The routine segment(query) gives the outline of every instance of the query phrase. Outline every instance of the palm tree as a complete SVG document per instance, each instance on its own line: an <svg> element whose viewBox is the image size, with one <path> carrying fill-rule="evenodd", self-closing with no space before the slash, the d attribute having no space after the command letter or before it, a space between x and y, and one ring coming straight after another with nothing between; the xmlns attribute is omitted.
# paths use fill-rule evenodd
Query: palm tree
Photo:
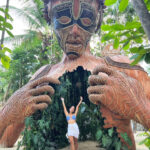
<svg viewBox="0 0 150 150"><path fill-rule="evenodd" d="M2 45L4 42L5 30L2 31L1 41L0 45ZM9 0L7 0L6 5L6 6L5 10L9 8ZM5 23L7 19L7 18L5 13Z"/></svg>
<svg viewBox="0 0 150 150"><path fill-rule="evenodd" d="M47 63L47 61L50 63L54 62L58 61L61 57L60 53L62 53L58 45L58 43L56 43L56 38L53 34L52 29L51 31L51 26L49 26L43 16L43 12L42 11L44 6L42 1L40 0L26 0L24 3L24 7L21 9L17 8L13 6L9 6L10 10L11 11L15 12L18 16L24 18L24 20L28 23L29 27L25 34L17 35L14 36L16 37L12 39L10 38L5 38L5 41L8 42L13 42L16 44L21 44L22 41L26 41L27 45L29 45L34 42L31 41L36 38L37 40L41 40L42 42L42 48L40 52L39 59L39 60L41 63L41 65L43 65ZM55 61L53 59L55 54L56 56L56 57ZM51 53L50 51L51 49ZM59 56L58 54L59 52Z"/></svg>

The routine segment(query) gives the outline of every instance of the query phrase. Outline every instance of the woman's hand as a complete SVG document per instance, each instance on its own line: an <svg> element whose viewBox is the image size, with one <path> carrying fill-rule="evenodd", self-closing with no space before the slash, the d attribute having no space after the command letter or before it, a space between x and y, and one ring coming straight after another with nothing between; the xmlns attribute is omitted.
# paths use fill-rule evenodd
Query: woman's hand
<svg viewBox="0 0 150 150"><path fill-rule="evenodd" d="M64 102L64 98L62 96L61 98L62 102Z"/></svg>

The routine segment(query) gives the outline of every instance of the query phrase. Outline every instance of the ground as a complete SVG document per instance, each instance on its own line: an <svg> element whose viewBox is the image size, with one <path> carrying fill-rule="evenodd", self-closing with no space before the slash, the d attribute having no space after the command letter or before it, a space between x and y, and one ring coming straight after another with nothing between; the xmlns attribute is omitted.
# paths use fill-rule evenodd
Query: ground
<svg viewBox="0 0 150 150"><path fill-rule="evenodd" d="M89 150L105 150L96 146L98 146L98 143L96 142L91 141L87 141L85 142L79 142L79 149L77 150L86 150L84 149ZM142 132L136 132L138 133L134 134L136 142L137 150L148 150L148 148L147 148L143 145L141 146L137 144L143 139L145 138L137 135ZM16 150L17 149L16 146L13 148L0 148L0 150ZM65 147L67 148L60 149L63 150L70 150L69 147Z"/></svg>

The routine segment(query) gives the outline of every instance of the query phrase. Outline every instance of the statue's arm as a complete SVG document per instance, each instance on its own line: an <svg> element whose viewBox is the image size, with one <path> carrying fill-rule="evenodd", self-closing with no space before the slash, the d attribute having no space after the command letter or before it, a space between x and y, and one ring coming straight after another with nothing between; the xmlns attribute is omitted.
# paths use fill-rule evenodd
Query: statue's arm
<svg viewBox="0 0 150 150"><path fill-rule="evenodd" d="M124 72L129 76L136 79L137 80L141 83L143 88L144 88L144 93L145 93L148 100L150 101L150 78L146 72L141 70L134 69L130 69L118 68L116 66L117 71L118 69L123 72ZM116 62L119 62L129 64L132 62L127 56L115 55L117 56L113 56L110 58ZM138 66L140 66L139 64Z"/></svg>
<svg viewBox="0 0 150 150"><path fill-rule="evenodd" d="M0 112L0 140L4 132L7 127L7 124L2 112L2 109Z"/></svg>
<svg viewBox="0 0 150 150"><path fill-rule="evenodd" d="M138 113L137 117L136 115L135 121L136 121L144 125L145 127L150 129L150 78L146 72L141 70L131 69L121 69L121 71L125 72L127 75L135 79L140 82L141 88L140 86L141 90L140 89L138 93L135 94L139 96L137 97L142 100L139 100L142 102L138 105L140 105L139 109L140 110L138 111L142 113ZM113 60L117 62L129 63L130 64L131 62L128 57L124 56L115 56L111 58L113 59ZM135 85L132 86L136 89L138 86L137 87L135 82Z"/></svg>
<svg viewBox="0 0 150 150"><path fill-rule="evenodd" d="M0 142L1 147L13 147L14 144L17 140L20 135L21 131L22 132L24 128L24 122L18 122L20 123L15 123L8 126L7 127L4 132L3 136L1 137Z"/></svg>

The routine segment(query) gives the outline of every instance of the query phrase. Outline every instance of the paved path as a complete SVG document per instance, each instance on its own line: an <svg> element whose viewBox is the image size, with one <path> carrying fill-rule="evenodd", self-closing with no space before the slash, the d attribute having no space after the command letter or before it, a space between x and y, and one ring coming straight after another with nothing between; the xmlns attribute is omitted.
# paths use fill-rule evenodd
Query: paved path
<svg viewBox="0 0 150 150"><path fill-rule="evenodd" d="M83 142L79 142L79 149L77 150L86 150L84 149L89 150L103 150L101 147L101 149L98 147L96 146L98 145L97 142L90 141L87 141ZM137 135L141 132L137 132L137 134L135 134L136 146L136 150L148 150L148 148L146 148L143 144L142 146L137 144L142 140L143 139L145 138ZM16 147L12 148L0 148L0 150L16 150ZM70 148L68 147L64 148L60 150L70 150Z"/></svg>

